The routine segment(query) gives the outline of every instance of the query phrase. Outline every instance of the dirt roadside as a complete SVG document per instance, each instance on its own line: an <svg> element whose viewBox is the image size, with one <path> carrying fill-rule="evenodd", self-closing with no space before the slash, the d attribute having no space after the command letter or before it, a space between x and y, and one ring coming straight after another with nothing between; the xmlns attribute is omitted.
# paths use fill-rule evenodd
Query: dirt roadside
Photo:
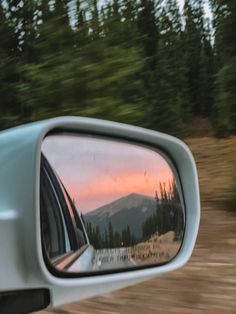
<svg viewBox="0 0 236 314"><path fill-rule="evenodd" d="M99 297L64 306L54 310L41 311L40 314L52 313L109 314L132 313L139 314L143 313L150 314L154 313L169 314L177 313L186 314L197 314L201 313L210 314L230 314L236 313L236 213L228 212L226 201L229 197L234 177L232 172L236 172L236 137L222 140L204 137L200 139L187 139L186 142L190 147L197 162L200 184L202 207L201 225L196 247L189 263L182 269L159 278L113 293Z"/></svg>

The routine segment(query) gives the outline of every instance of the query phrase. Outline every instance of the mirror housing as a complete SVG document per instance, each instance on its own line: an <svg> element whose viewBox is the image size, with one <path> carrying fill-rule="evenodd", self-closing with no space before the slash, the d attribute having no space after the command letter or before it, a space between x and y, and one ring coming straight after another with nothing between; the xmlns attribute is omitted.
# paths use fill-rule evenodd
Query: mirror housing
<svg viewBox="0 0 236 314"><path fill-rule="evenodd" d="M200 218L200 202L197 172L194 160L188 147L181 141L171 136L142 128L96 119L72 117L62 117L38 122L0 132L0 250L5 253L0 258L0 294L5 291L12 291L44 288L49 289L52 307L108 292L138 283L176 269L184 265L191 256L196 240ZM170 263L160 266L104 275L88 276L81 278L60 278L53 275L46 266L43 256L41 239L40 218L40 173L41 151L42 142L47 135L58 131L79 134L89 133L99 136L105 136L120 140L133 142L155 148L167 155L175 166L181 182L186 212L186 226L182 245L178 254Z"/></svg>

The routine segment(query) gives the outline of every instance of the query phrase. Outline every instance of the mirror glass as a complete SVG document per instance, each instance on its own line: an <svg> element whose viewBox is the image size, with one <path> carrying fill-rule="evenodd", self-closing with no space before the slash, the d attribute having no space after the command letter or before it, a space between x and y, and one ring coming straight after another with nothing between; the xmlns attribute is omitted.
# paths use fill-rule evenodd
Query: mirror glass
<svg viewBox="0 0 236 314"><path fill-rule="evenodd" d="M141 145L118 140L89 135L58 134L45 137L42 147L40 186L41 229L42 241L47 260L57 271L80 273L130 269L143 266L163 264L173 259L179 251L183 237L185 222L185 213L180 184L175 171L167 157L158 150Z"/></svg>

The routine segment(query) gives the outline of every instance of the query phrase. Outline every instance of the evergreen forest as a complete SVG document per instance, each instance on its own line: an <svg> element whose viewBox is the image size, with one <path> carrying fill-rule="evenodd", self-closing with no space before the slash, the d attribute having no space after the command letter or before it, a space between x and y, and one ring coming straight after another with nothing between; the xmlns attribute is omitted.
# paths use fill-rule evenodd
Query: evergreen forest
<svg viewBox="0 0 236 314"><path fill-rule="evenodd" d="M236 133L236 0L207 0L212 14L211 18L206 16L204 8L205 0L186 0L181 11L177 0L114 0L104 1L90 0L86 1L78 0L0 0L0 129L6 128L28 122L57 116L68 115L86 116L112 120L141 126L181 136L186 126L195 118L206 118L210 123L216 135L222 137Z"/></svg>

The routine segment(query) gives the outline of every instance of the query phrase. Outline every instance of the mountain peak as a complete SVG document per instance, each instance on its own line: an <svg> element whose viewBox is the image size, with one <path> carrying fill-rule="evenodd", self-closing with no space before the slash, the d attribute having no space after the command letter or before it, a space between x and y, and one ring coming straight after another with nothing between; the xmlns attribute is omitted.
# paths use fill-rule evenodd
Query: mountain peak
<svg viewBox="0 0 236 314"><path fill-rule="evenodd" d="M122 232L125 227L129 226L132 233L138 237L142 236L142 226L146 219L152 215L156 210L156 202L155 198L140 194L136 193L131 193L116 200L93 211L85 215L84 214L85 221L93 226L97 226L103 233L108 227L109 223L111 223L115 231Z"/></svg>
<svg viewBox="0 0 236 314"><path fill-rule="evenodd" d="M97 216L104 215L111 216L123 210L132 209L130 208L138 207L142 207L146 204L150 202L155 202L155 199L149 196L141 194L135 193L131 193L103 206L96 209L88 213L86 216L95 215L99 215Z"/></svg>

